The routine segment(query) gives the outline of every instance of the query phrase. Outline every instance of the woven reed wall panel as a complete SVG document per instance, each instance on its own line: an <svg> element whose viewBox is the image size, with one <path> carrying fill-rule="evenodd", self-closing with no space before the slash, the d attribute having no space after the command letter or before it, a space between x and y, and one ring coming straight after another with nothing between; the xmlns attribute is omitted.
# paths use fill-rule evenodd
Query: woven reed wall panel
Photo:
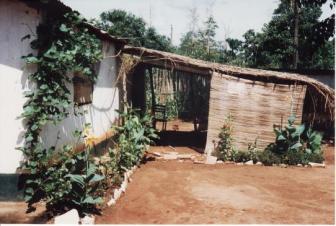
<svg viewBox="0 0 336 226"><path fill-rule="evenodd" d="M231 114L233 118L233 130L234 144L239 150L246 151L249 143L253 143L256 138L258 138L258 148L265 148L269 143L274 141L273 125L276 124L280 125L282 117L285 124L291 112L291 105L293 113L298 117L296 123L300 123L302 118L303 101L306 93L306 86L298 85L290 85L270 83L266 83L242 79L232 78L229 76L222 76L219 74L215 73L212 77L210 95L209 119L208 126L207 145L206 149L213 150L214 148L213 140L218 140L218 135L226 117Z"/></svg>

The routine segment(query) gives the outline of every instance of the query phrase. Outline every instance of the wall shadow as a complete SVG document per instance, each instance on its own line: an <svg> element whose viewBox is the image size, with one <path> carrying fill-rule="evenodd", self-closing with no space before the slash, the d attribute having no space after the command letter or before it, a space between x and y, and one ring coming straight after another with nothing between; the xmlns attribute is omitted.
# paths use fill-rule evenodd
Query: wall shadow
<svg viewBox="0 0 336 226"><path fill-rule="evenodd" d="M207 132L205 131L198 132L190 131L162 131L158 134L160 138L161 139L155 140L155 144L158 146L170 146L168 145L175 147L189 147L196 150L197 152L202 153L203 153L205 148L206 142Z"/></svg>

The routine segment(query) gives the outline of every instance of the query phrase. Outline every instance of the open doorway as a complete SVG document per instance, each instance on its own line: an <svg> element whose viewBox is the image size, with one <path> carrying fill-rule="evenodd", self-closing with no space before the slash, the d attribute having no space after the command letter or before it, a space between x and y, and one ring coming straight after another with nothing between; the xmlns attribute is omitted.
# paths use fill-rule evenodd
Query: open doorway
<svg viewBox="0 0 336 226"><path fill-rule="evenodd" d="M153 118L153 124L159 132L160 139L155 143L160 146L187 147L191 148L199 152L203 152L206 144L207 131L208 125L209 100L210 90L210 76L206 75L177 70L166 69L166 68L143 64L138 66L133 73L132 90L132 102L133 106L140 108L145 112L152 114Z"/></svg>

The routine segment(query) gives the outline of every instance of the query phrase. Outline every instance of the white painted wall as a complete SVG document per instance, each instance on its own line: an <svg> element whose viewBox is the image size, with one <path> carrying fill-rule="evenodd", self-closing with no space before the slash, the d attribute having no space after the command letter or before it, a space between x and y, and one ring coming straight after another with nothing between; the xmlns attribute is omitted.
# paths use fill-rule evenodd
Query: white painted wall
<svg viewBox="0 0 336 226"><path fill-rule="evenodd" d="M40 20L40 16L36 10L29 8L24 4L15 0L1 0L0 3L0 96L1 100L0 115L0 173L14 173L19 165L22 155L20 151L14 148L22 145L22 132L24 128L22 121L16 118L22 113L22 107L26 100L23 95L23 91L28 90L29 85L27 79L27 75L34 69L25 67L24 63L21 59L21 55L26 55L33 52L29 45L30 40L26 39L22 41L20 39L28 34L34 35L33 33Z"/></svg>
<svg viewBox="0 0 336 226"><path fill-rule="evenodd" d="M75 145L77 141L72 133L76 129L83 129L85 123L90 123L92 126L92 134L95 136L100 136L107 132L111 127L113 122L117 116L116 109L119 109L119 90L116 85L117 73L117 68L116 59L113 57L106 57L108 56L112 56L117 53L113 44L103 41L103 51L104 59L99 63L98 78L94 86L92 104L83 105L79 107L79 110L83 112L86 110L87 114L80 116L75 116L73 106L69 111L71 115L56 126L49 124L43 131L43 140L47 147L56 146L56 149L60 148L65 144L71 144ZM73 85L69 83L68 87L73 96ZM58 137L61 139L54 139Z"/></svg>
<svg viewBox="0 0 336 226"><path fill-rule="evenodd" d="M40 20L40 16L37 11L16 0L0 0L0 96L1 100L0 117L0 143L1 147L0 152L0 174L6 174L15 173L23 157L21 151L14 149L23 145L24 124L22 120L17 118L22 112L22 107L26 100L22 92L31 88L27 80L27 75L34 71L34 66L27 67L21 58L22 55L26 55L33 52L29 45L31 40L22 40L20 39L30 33L34 39L34 33ZM94 87L92 104L85 105L80 107L83 110L87 110L87 114L83 116L75 116L73 107L70 110L70 117L66 119L57 126L47 125L43 130L42 137L46 146L49 147L55 145L59 148L64 144L74 144L75 140L72 133L75 129L82 129L85 123L92 123L92 131L95 136L103 135L111 126L117 115L114 109L119 109L119 91L116 85L117 69L116 59L112 57L106 57L100 63L99 68L98 79ZM114 44L105 42L103 44L103 52L105 56L113 56L116 52ZM69 89L73 94L73 85L69 84ZM56 142L58 136L60 139Z"/></svg>

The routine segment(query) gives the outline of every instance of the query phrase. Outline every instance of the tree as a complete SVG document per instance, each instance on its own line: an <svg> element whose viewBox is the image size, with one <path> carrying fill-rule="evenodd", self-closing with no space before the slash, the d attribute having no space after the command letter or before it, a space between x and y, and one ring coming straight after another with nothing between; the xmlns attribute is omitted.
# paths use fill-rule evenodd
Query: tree
<svg viewBox="0 0 336 226"><path fill-rule="evenodd" d="M147 28L145 21L141 18L134 15L126 12L122 10L112 10L104 12L100 15L100 20L96 21L96 26L100 27L101 29L106 30L109 34L120 37L128 39L129 44L136 46L141 46L154 49L166 51L172 51L172 47L169 38L163 35L158 34L156 30L152 27Z"/></svg>
<svg viewBox="0 0 336 226"><path fill-rule="evenodd" d="M172 47L171 48L171 43L169 38L163 35L158 34L154 28L152 27L151 27L147 29L144 36L145 43L144 44L145 47L158 50L167 51L171 51Z"/></svg>
<svg viewBox="0 0 336 226"><path fill-rule="evenodd" d="M215 40L216 30L218 27L218 26L212 15L210 15L203 25L205 25L204 30L201 30L200 33L200 38L206 48L207 56L207 57L211 59L211 50L212 48L216 48L217 44L217 43Z"/></svg>
<svg viewBox="0 0 336 226"><path fill-rule="evenodd" d="M242 66L244 65L242 52L243 46L243 41L242 41L238 39L228 38L227 37L226 42L229 48L225 50L224 46L219 59L220 64L221 63L225 63Z"/></svg>
<svg viewBox="0 0 336 226"><path fill-rule="evenodd" d="M316 68L313 58L316 57L317 52L323 53L326 51L319 51L319 48L324 48L327 39L326 35L321 36L318 42L314 30L320 23L319 18L322 13L320 5L314 4L308 4L298 3L298 19L294 16L295 12L291 3L294 0L281 0L281 1L277 9L275 10L271 21L263 27L262 32L260 33L258 55L255 59L255 64L251 64L256 67L269 67L291 69L301 68L303 69ZM251 55L251 50L247 49L245 51L247 56ZM334 66L328 65L329 68Z"/></svg>
<svg viewBox="0 0 336 226"><path fill-rule="evenodd" d="M195 25L193 23L192 29L183 35L181 39L181 43L178 50L178 53L189 56L199 59L211 61L218 61L220 53L219 48L219 43L215 39L216 33L216 29L219 27L211 14L204 23L204 27L202 29L198 29L198 31L194 31Z"/></svg>

